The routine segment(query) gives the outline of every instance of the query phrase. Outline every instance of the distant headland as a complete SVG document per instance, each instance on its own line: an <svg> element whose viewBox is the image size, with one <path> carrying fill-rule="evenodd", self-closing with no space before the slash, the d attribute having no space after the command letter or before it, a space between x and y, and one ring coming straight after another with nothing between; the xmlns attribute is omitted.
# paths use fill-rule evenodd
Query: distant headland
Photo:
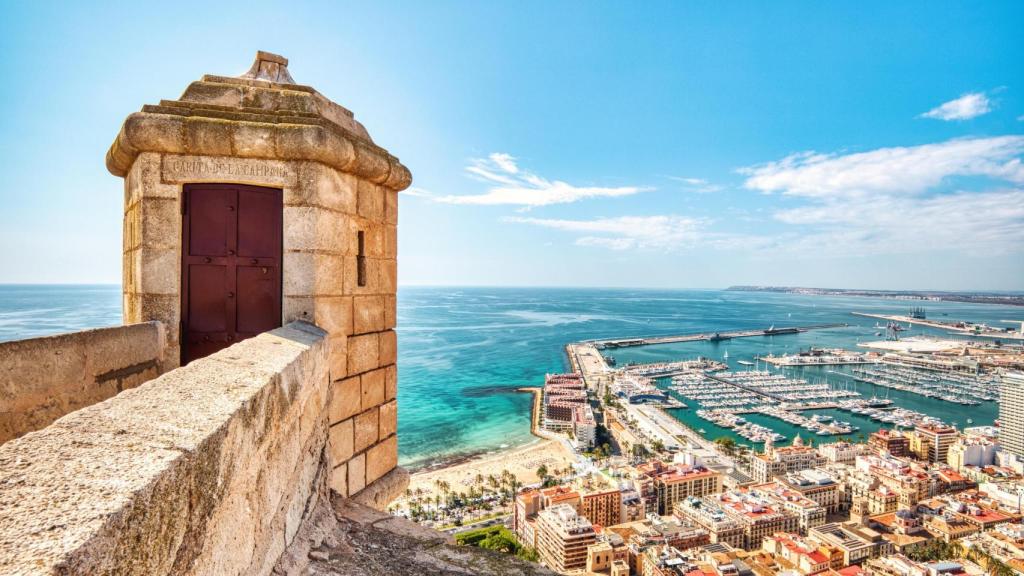
<svg viewBox="0 0 1024 576"><path fill-rule="evenodd" d="M831 289L827 288L794 287L774 286L752 286L740 285L727 287L727 291L764 292L771 292L816 295L841 296L854 296L908 300L947 301L1024 306L1024 293L1008 292L973 292L898 290Z"/></svg>

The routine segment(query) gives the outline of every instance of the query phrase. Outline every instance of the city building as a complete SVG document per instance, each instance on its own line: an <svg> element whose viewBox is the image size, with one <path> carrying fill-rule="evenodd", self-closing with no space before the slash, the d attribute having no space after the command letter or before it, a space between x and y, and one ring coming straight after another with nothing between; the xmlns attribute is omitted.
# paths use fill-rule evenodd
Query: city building
<svg viewBox="0 0 1024 576"><path fill-rule="evenodd" d="M562 432L574 431L577 411L587 405L587 397L586 386L581 376L577 374L546 374L543 392L543 427L549 431Z"/></svg>
<svg viewBox="0 0 1024 576"><path fill-rule="evenodd" d="M820 445L817 450L829 463L853 464L857 456L865 452L870 447L861 444L846 442L837 442Z"/></svg>
<svg viewBox="0 0 1024 576"><path fill-rule="evenodd" d="M809 538L823 544L839 549L843 556L843 565L848 566L862 563L871 558L875 558L889 554L893 551L892 544L888 541L877 531L853 522L831 523L811 529L808 534Z"/></svg>
<svg viewBox="0 0 1024 576"><path fill-rule="evenodd" d="M803 575L816 574L832 568L843 567L833 565L833 558L838 559L837 565L842 559L841 552L834 548L821 545L814 541L802 538L796 534L777 533L765 538L762 542L762 549L778 558L783 568L787 568Z"/></svg>
<svg viewBox="0 0 1024 576"><path fill-rule="evenodd" d="M802 497L813 501L825 509L828 514L834 514L840 512L841 502L840 486L831 474L823 470L814 470L805 470L780 476L775 480L787 488L797 493Z"/></svg>
<svg viewBox="0 0 1024 576"><path fill-rule="evenodd" d="M1019 457L1024 458L1024 372L1008 372L1003 374L1000 390L999 416L1000 422L1000 443L1005 450Z"/></svg>
<svg viewBox="0 0 1024 576"><path fill-rule="evenodd" d="M667 464L660 461L652 461L636 467L641 486L641 494L645 500L655 505L648 504L648 510L663 515L672 513L676 503L690 496L701 496L721 492L723 488L722 474L699 465L694 466Z"/></svg>
<svg viewBox="0 0 1024 576"><path fill-rule="evenodd" d="M930 462L946 462L949 448L958 438L958 433L954 427L935 424L922 424L915 427L911 439L912 451L917 438L920 442L920 447L915 451L921 459Z"/></svg>
<svg viewBox="0 0 1024 576"><path fill-rule="evenodd" d="M594 524L605 526L611 526L622 522L622 493L617 489L599 490L580 493L579 513Z"/></svg>
<svg viewBox="0 0 1024 576"><path fill-rule="evenodd" d="M950 466L959 471L966 466L972 466L979 467L993 465L996 460L996 454L999 449L999 444L986 438L974 437L964 437L959 439L950 446L947 456L946 461Z"/></svg>
<svg viewBox="0 0 1024 576"><path fill-rule="evenodd" d="M892 456L899 457L903 457L909 455L910 451L909 439L900 432L896 430L881 429L869 435L868 446L872 448L878 453L887 453Z"/></svg>
<svg viewBox="0 0 1024 576"><path fill-rule="evenodd" d="M826 522L827 512L826 507L818 502L805 496L799 491L793 489L783 482L777 480L766 484L751 486L750 492L759 496L763 496L773 503L779 509L796 517L797 521L797 528L800 534L806 534L810 528L822 525ZM830 488L836 488L833 483Z"/></svg>
<svg viewBox="0 0 1024 576"><path fill-rule="evenodd" d="M537 550L542 562L550 568L561 573L587 567L587 548L597 540L593 526L587 519L580 516L572 506L560 504L543 510L537 515L536 532Z"/></svg>
<svg viewBox="0 0 1024 576"><path fill-rule="evenodd" d="M757 482L761 483L768 482L776 476L817 467L826 463L825 458L821 455L812 446L806 446L798 434L790 447L776 447L767 444L763 453L754 455L750 464L752 475Z"/></svg>

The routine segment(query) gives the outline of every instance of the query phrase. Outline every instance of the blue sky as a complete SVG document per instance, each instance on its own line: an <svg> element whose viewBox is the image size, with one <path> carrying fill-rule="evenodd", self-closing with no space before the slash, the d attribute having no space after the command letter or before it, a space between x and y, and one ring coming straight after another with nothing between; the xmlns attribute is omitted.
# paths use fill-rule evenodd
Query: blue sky
<svg viewBox="0 0 1024 576"><path fill-rule="evenodd" d="M258 48L287 55L293 76L354 111L376 140L402 159L416 179L400 203L400 280L401 284L695 287L760 284L877 288L1024 289L1024 34L1024 3L731 3L477 2L269 3L264 2L190 4L5 2L1 26L0 155L5 183L0 194L0 282L119 282L122 182L105 172L103 156L125 116L144 104L175 97L202 73L241 74Z"/></svg>

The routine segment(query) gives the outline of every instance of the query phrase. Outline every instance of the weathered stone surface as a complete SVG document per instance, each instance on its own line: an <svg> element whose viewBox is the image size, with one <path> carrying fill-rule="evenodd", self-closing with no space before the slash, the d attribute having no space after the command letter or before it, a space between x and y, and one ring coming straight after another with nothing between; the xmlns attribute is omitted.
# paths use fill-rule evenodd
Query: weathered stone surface
<svg viewBox="0 0 1024 576"><path fill-rule="evenodd" d="M370 332L378 332L384 329L385 323L385 306L384 297L380 295L373 295L371 296L358 296L354 297L354 311L355 315L353 329L355 334L362 334Z"/></svg>
<svg viewBox="0 0 1024 576"><path fill-rule="evenodd" d="M354 449L358 452L363 450L377 441L379 432L379 420L378 411L375 407L354 417L355 425L355 434Z"/></svg>
<svg viewBox="0 0 1024 576"><path fill-rule="evenodd" d="M362 411L382 404L385 400L385 370L373 370L375 371L364 373L361 377L361 401Z"/></svg>
<svg viewBox="0 0 1024 576"><path fill-rule="evenodd" d="M360 498L341 499L336 496L316 509L274 569L275 576L414 576L437 575L492 576L546 576L555 574L544 567L496 552L473 547L456 546L449 537L400 518L393 517L371 509L356 502Z"/></svg>
<svg viewBox="0 0 1024 576"><path fill-rule="evenodd" d="M351 113L305 86L271 83L253 79L206 76L201 81L193 83L179 101L166 101L129 116L108 152L106 161L109 172L124 177L140 153L152 152L245 158L268 158L317 162L373 182L395 191L405 189L411 182L409 171L393 156L372 142L364 128L352 118ZM378 193L382 212L385 198Z"/></svg>
<svg viewBox="0 0 1024 576"><path fill-rule="evenodd" d="M349 337L348 346L348 374L357 374L374 369L378 366L379 342L378 334L367 334Z"/></svg>
<svg viewBox="0 0 1024 576"><path fill-rule="evenodd" d="M329 415L329 420L332 424L347 419L361 411L361 380L359 376L355 376L336 381L332 384L333 392L330 402Z"/></svg>
<svg viewBox="0 0 1024 576"><path fill-rule="evenodd" d="M302 520L326 492L328 472L326 403L328 390L326 334L312 325L296 323L242 342L100 403L62 417L47 428L0 445L0 568L2 574L267 574L300 527Z"/></svg>
<svg viewBox="0 0 1024 576"><path fill-rule="evenodd" d="M397 360L397 334L392 330L380 332L379 351L378 361L380 365L385 365L394 364Z"/></svg>
<svg viewBox="0 0 1024 576"><path fill-rule="evenodd" d="M409 485L411 476L407 470L401 467L396 467L370 484L357 494L351 496L352 501L379 511L385 511L390 503L404 494Z"/></svg>
<svg viewBox="0 0 1024 576"><path fill-rule="evenodd" d="M359 454L349 460L348 465L348 484L349 494L355 494L362 490L366 486L365 477L365 454Z"/></svg>
<svg viewBox="0 0 1024 576"><path fill-rule="evenodd" d="M354 451L354 419L350 419L331 425L329 433L329 452L332 459L331 461L333 466L340 465L348 461Z"/></svg>
<svg viewBox="0 0 1024 576"><path fill-rule="evenodd" d="M379 436L382 438L386 438L397 431L397 401L393 400L380 406L379 413L379 425L380 429Z"/></svg>
<svg viewBox="0 0 1024 576"><path fill-rule="evenodd" d="M156 377L165 369L163 353L163 327L158 321L0 343L0 444L30 431L41 429L65 414L101 401Z"/></svg>
<svg viewBox="0 0 1024 576"><path fill-rule="evenodd" d="M385 399L390 400L396 398L397 394L397 368L394 364L385 368Z"/></svg>
<svg viewBox="0 0 1024 576"><path fill-rule="evenodd" d="M373 482L397 466L397 437L392 435L370 448L367 453L366 480L368 484Z"/></svg>

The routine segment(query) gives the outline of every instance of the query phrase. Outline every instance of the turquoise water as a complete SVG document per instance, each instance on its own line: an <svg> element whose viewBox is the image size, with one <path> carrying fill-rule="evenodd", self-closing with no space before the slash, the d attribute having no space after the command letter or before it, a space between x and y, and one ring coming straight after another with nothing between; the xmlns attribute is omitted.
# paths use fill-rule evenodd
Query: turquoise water
<svg viewBox="0 0 1024 576"><path fill-rule="evenodd" d="M413 467L533 441L529 431L530 395L515 392L516 387L541 385L545 373L566 370L564 344L582 339L660 335L779 326L846 322L856 326L780 336L638 347L611 351L620 363L681 359L703 356L721 359L727 350L734 369L744 368L734 362L759 354L792 352L809 346L852 347L859 341L876 340L874 320L850 316L849 312L905 313L911 303L892 300L715 291L675 291L607 289L476 288L402 288L398 295L400 402L399 435L401 464ZM0 341L120 323L120 286L0 286ZM894 390L887 393L898 405L926 412L962 426L969 417L977 424L990 423L997 413L994 402L967 408ZM926 304L930 318L980 320L997 326L1000 319L1020 317L1021 308L969 304L930 302ZM679 419L711 436L731 433L696 417L692 409L672 411ZM794 374L844 383L845 376L818 367L787 369ZM753 415L750 419L791 437L802 430L768 416ZM878 427L878 422L848 413L825 411L860 426L865 434ZM864 394L885 396L887 390L860 383L852 385ZM915 326L909 334L942 334Z"/></svg>

